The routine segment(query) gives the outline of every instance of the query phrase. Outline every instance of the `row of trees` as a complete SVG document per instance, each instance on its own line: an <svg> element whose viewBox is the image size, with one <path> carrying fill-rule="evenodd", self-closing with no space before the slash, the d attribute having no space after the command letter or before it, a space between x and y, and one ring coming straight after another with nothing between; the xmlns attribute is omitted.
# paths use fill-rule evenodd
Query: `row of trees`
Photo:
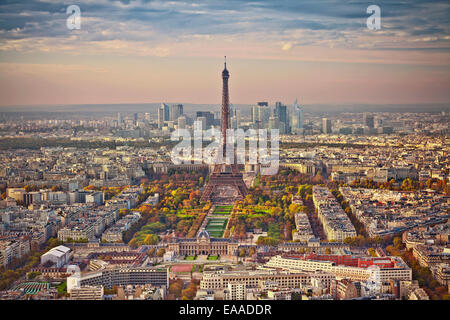
<svg viewBox="0 0 450 320"><path fill-rule="evenodd" d="M229 236L239 239L247 239L246 231L253 229L261 229L269 234L265 237L259 237L259 244L266 245L275 245L282 241L287 241L292 240L292 234L295 229L295 214L299 212L309 212L306 206L291 202L294 195L311 200L313 178L289 169L283 169L276 175L259 177L259 184L250 190L250 192L243 201L238 201L235 206L235 209L230 221L231 229L225 236ZM320 178L316 183L323 181Z"/></svg>
<svg viewBox="0 0 450 320"><path fill-rule="evenodd" d="M393 245L386 246L386 251L391 255L396 256L400 256L408 265L412 269L413 279L418 280L420 286L425 290L432 300L450 300L450 295L447 290L446 286L442 286L433 276L431 270L427 267L422 267L414 257L412 251L412 249L406 250L400 238L396 237L393 242Z"/></svg>
<svg viewBox="0 0 450 320"><path fill-rule="evenodd" d="M249 257L253 256L256 252L256 248L252 246L253 247L245 248L241 248L239 251L239 257Z"/></svg>
<svg viewBox="0 0 450 320"><path fill-rule="evenodd" d="M169 300L173 300L174 298L178 299L187 300L192 300L196 295L197 290L199 283L199 281L195 279L192 279L190 283L184 289L184 281L180 279L177 279L170 282L169 287L169 294L167 298Z"/></svg>
<svg viewBox="0 0 450 320"><path fill-rule="evenodd" d="M50 238L47 242L44 248L38 248L34 247L27 256L20 259L15 259L6 269L4 266L0 267L0 291L10 288L13 283L20 278L27 274L33 267L37 266L40 262L40 256L44 253L57 246L62 244L62 242L55 238Z"/></svg>
<svg viewBox="0 0 450 320"><path fill-rule="evenodd" d="M439 192L450 193L450 188L448 183L448 179L441 180L435 178L424 181L413 180L409 178L407 178L400 182L396 182L393 178L389 181L385 182L376 182L370 179L359 179L355 180L349 184L344 183L340 183L339 186L349 186L355 188L383 189L397 191L415 191L422 190L428 188Z"/></svg>
<svg viewBox="0 0 450 320"><path fill-rule="evenodd" d="M0 150L21 149L29 149L38 150L44 147L74 147L80 149L100 149L104 148L111 149L115 149L120 146L131 146L137 148L150 148L157 149L163 146L173 147L177 143L169 140L164 140L160 142L152 141L109 141L99 140L95 141L79 140L72 140L69 138L48 138L44 139L40 138L33 138L16 137L12 138L2 138L0 141Z"/></svg>
<svg viewBox="0 0 450 320"><path fill-rule="evenodd" d="M170 230L175 230L175 235L179 237L194 236L203 221L207 211L210 207L210 204L200 203L200 193L198 190L199 184L203 177L200 173L175 173L157 176L151 183L147 182L143 184L145 191L142 199L147 198L150 194L159 193L160 197L160 202L156 205L141 205L137 210L141 215L141 219L128 230L123 235L124 242L131 242L131 245L156 244L159 239L157 239L157 234L163 231Z"/></svg>
<svg viewBox="0 0 450 320"><path fill-rule="evenodd" d="M349 218L354 227L355 227L357 234L362 236L365 238L369 237L368 236L363 223L361 223L358 219L353 213L350 207L348 202L344 200L344 198L340 191L336 189L332 189L331 192L334 195Z"/></svg>

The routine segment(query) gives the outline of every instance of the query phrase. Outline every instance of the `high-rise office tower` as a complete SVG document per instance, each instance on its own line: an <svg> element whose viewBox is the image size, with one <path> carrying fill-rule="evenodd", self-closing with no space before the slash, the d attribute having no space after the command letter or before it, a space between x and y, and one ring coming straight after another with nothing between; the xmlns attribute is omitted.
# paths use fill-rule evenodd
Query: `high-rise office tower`
<svg viewBox="0 0 450 320"><path fill-rule="evenodd" d="M331 119L323 118L322 119L322 129L323 133L332 133L332 126Z"/></svg>
<svg viewBox="0 0 450 320"><path fill-rule="evenodd" d="M383 127L383 119L378 116L376 117L374 117L374 127L377 128Z"/></svg>
<svg viewBox="0 0 450 320"><path fill-rule="evenodd" d="M301 132L303 129L303 111L301 107L299 105L296 99L293 105L292 124L292 130L296 133Z"/></svg>
<svg viewBox="0 0 450 320"><path fill-rule="evenodd" d="M240 126L240 110L235 109L234 112L234 114L232 118L232 128L234 129L238 129Z"/></svg>
<svg viewBox="0 0 450 320"><path fill-rule="evenodd" d="M168 105L164 103L161 103L161 107L163 110L163 120L166 121L170 121L170 109Z"/></svg>
<svg viewBox="0 0 450 320"><path fill-rule="evenodd" d="M165 110L163 104L158 110L158 128L160 129L164 126L165 118Z"/></svg>
<svg viewBox="0 0 450 320"><path fill-rule="evenodd" d="M268 125L268 129L270 130L275 129L280 129L280 122L278 117L276 116L271 116L269 119Z"/></svg>
<svg viewBox="0 0 450 320"><path fill-rule="evenodd" d="M119 111L117 120L118 122L119 127L123 122L123 118L121 113Z"/></svg>
<svg viewBox="0 0 450 320"><path fill-rule="evenodd" d="M133 124L136 125L137 125L138 117L138 113L134 113L133 118Z"/></svg>
<svg viewBox="0 0 450 320"><path fill-rule="evenodd" d="M252 107L252 121L254 125L255 128L263 129L268 127L268 122L271 115L270 108L268 104L268 102L259 102L256 104L257 105Z"/></svg>
<svg viewBox="0 0 450 320"><path fill-rule="evenodd" d="M200 127L202 131L207 129L208 128L207 123L207 118L202 116L201 117L197 117L196 121L201 123Z"/></svg>
<svg viewBox="0 0 450 320"><path fill-rule="evenodd" d="M251 122L254 124L256 124L257 120L258 120L257 115L257 106L255 105L253 105L251 111Z"/></svg>
<svg viewBox="0 0 450 320"><path fill-rule="evenodd" d="M374 116L370 114L366 113L365 112L363 118L364 124L364 125L372 129L374 128Z"/></svg>
<svg viewBox="0 0 450 320"><path fill-rule="evenodd" d="M239 110L236 109L233 104L230 104L230 121L231 127L232 129L236 129L239 128L240 123L239 114Z"/></svg>
<svg viewBox="0 0 450 320"><path fill-rule="evenodd" d="M186 116L182 116L178 117L177 125L178 123L178 129L185 129L186 127L186 123L187 121Z"/></svg>
<svg viewBox="0 0 450 320"><path fill-rule="evenodd" d="M272 114L271 115L271 110L267 102L258 102L257 109L257 116L256 114L258 127L259 129L268 128L268 125L269 119Z"/></svg>
<svg viewBox="0 0 450 320"><path fill-rule="evenodd" d="M280 133L282 134L286 134L287 133L288 125L287 106L282 104L281 102L276 102L274 115L278 118L279 124Z"/></svg>
<svg viewBox="0 0 450 320"><path fill-rule="evenodd" d="M150 113L146 112L144 115L144 117L145 121L149 122L151 120L150 115Z"/></svg>
<svg viewBox="0 0 450 320"><path fill-rule="evenodd" d="M206 128L210 128L213 124L214 126L214 113L207 111L197 111L196 116L197 119L201 117L204 117L206 120Z"/></svg>
<svg viewBox="0 0 450 320"><path fill-rule="evenodd" d="M268 106L260 106L259 109L259 117L261 125L260 129L261 128L268 128L268 125L269 119L271 115L271 108Z"/></svg>
<svg viewBox="0 0 450 320"><path fill-rule="evenodd" d="M181 104L174 104L176 105L172 105L170 109L170 119L171 121L175 121L177 120L179 116L183 115L183 105Z"/></svg>

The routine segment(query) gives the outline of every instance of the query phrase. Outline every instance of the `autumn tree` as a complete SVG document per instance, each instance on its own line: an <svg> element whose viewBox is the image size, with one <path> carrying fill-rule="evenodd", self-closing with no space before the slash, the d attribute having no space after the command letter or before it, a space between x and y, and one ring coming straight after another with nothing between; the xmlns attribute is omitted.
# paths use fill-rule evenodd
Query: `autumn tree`
<svg viewBox="0 0 450 320"><path fill-rule="evenodd" d="M179 279L178 279L169 284L169 293L175 295L175 297L180 298L182 293L183 287L184 289L184 284L183 280Z"/></svg>
<svg viewBox="0 0 450 320"><path fill-rule="evenodd" d="M157 253L157 257L162 257L165 253L165 249L163 248L159 248L161 249L158 249Z"/></svg>
<svg viewBox="0 0 450 320"><path fill-rule="evenodd" d="M136 249L138 246L136 238L132 238L129 242L128 244L132 249Z"/></svg>

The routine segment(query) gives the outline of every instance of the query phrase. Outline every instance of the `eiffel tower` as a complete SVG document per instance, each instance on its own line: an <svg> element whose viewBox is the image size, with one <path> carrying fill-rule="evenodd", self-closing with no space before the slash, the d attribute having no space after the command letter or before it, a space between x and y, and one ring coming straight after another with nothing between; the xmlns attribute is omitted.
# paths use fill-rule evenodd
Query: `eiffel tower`
<svg viewBox="0 0 450 320"><path fill-rule="evenodd" d="M239 171L236 159L236 153L234 153L234 160L232 164L216 163L203 192L201 199L201 201L206 201L211 200L212 194L221 186L229 186L238 191L239 198L243 199L247 195L248 191L243 179L243 174ZM222 150L223 159L226 159L227 133L227 129L230 129L229 120L230 113L229 106L229 99L228 80L230 76L226 66L226 55L225 58L224 69L222 72L223 87L222 94L221 124L222 138Z"/></svg>

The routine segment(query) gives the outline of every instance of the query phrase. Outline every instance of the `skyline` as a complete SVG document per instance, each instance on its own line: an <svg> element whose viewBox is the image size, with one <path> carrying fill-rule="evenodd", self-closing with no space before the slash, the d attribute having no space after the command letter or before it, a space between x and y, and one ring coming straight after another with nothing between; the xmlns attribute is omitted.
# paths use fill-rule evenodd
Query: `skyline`
<svg viewBox="0 0 450 320"><path fill-rule="evenodd" d="M308 1L226 1L197 1L193 3L180 1L87 1L76 1L81 9L81 30L68 30L66 24L68 2L56 3L49 1L5 2L0 5L0 93L2 106L21 105L142 103L156 103L166 101L181 101L198 104L219 104L220 81L217 77L225 54L228 58L230 73L230 101L236 104L251 104L257 101L294 101L297 97L302 104L383 104L448 103L450 78L449 29L447 21L450 5L445 1L413 1L409 3L377 2L381 9L381 30L369 30L366 26L368 2Z"/></svg>

